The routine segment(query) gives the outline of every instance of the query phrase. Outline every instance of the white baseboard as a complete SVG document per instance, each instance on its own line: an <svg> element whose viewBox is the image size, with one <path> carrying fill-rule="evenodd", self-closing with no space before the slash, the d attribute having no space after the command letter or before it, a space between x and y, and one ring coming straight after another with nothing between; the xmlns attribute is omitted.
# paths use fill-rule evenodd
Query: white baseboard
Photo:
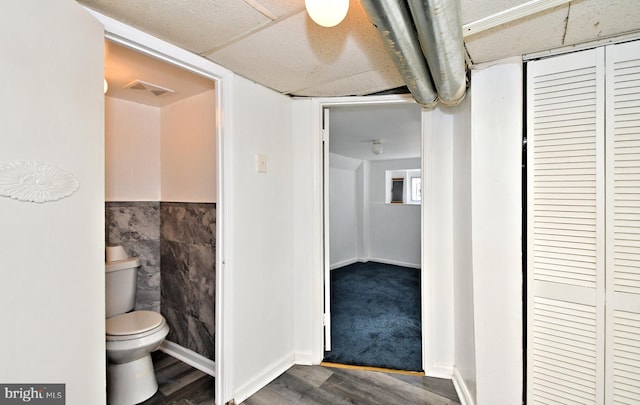
<svg viewBox="0 0 640 405"><path fill-rule="evenodd" d="M455 389L459 398L461 405L475 405L474 399L472 397L470 392L458 370L454 367L453 371L452 380Z"/></svg>
<svg viewBox="0 0 640 405"><path fill-rule="evenodd" d="M380 263L393 265L411 268L420 269L422 265L418 264L399 261L385 259L379 258L371 257L366 261L371 261Z"/></svg>
<svg viewBox="0 0 640 405"><path fill-rule="evenodd" d="M362 261L362 260L354 258L352 259L350 259L335 263L332 263L330 266L330 270L333 270L339 268L358 262Z"/></svg>
<svg viewBox="0 0 640 405"><path fill-rule="evenodd" d="M425 376L430 377L442 378L447 379L452 379L453 367L451 366L444 365L438 364L434 364L429 367L425 364L423 364L425 371Z"/></svg>
<svg viewBox="0 0 640 405"><path fill-rule="evenodd" d="M183 347L171 341L165 340L158 349L209 375L215 377L215 362L189 349Z"/></svg>
<svg viewBox="0 0 640 405"><path fill-rule="evenodd" d="M314 363L313 359L314 357L312 352L296 352L295 355L295 364L302 365L313 365Z"/></svg>
<svg viewBox="0 0 640 405"><path fill-rule="evenodd" d="M238 405L264 387L295 364L295 356L293 352L272 363L256 374L254 378L244 384L236 390L233 397Z"/></svg>

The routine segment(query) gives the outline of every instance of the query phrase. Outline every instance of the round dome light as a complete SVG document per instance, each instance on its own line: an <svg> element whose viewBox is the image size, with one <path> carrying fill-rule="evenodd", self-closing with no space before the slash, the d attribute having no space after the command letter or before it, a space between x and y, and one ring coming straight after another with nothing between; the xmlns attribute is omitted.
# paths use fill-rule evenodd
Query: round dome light
<svg viewBox="0 0 640 405"><path fill-rule="evenodd" d="M349 8L349 0L305 0L305 4L307 12L312 20L323 27L332 27L338 25L345 17Z"/></svg>

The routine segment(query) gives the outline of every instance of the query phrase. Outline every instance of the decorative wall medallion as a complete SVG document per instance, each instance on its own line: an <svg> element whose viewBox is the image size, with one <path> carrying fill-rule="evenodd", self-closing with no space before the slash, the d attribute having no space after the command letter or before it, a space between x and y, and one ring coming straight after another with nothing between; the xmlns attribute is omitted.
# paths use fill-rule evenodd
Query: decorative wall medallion
<svg viewBox="0 0 640 405"><path fill-rule="evenodd" d="M0 164L0 196L8 197L22 201L36 202L39 203L53 201L72 195L79 187L79 182L75 176L69 172L41 162L29 161L15 161L15 162Z"/></svg>

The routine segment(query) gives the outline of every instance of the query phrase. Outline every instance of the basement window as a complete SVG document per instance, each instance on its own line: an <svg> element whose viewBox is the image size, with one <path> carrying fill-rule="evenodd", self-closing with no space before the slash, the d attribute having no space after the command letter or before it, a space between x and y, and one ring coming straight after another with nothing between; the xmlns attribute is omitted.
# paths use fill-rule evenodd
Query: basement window
<svg viewBox="0 0 640 405"><path fill-rule="evenodd" d="M387 170L385 174L385 202L388 204L404 204L417 205L421 204L422 197L421 176L421 169L409 169L407 170Z"/></svg>

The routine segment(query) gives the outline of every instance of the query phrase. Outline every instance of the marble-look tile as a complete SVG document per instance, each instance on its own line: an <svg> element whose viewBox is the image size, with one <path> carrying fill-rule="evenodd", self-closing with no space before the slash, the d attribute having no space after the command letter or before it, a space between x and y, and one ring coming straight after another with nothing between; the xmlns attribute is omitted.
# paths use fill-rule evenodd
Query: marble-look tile
<svg viewBox="0 0 640 405"><path fill-rule="evenodd" d="M163 240L177 241L185 243L208 244L215 246L215 235L216 217L215 204L211 203L173 203L163 202L160 207L162 220L161 231Z"/></svg>
<svg viewBox="0 0 640 405"><path fill-rule="evenodd" d="M162 268L161 297L162 314L165 314L170 327L175 330L169 334L168 339L182 346L213 359L215 325L215 204L191 203L161 203L161 243L160 247Z"/></svg>
<svg viewBox="0 0 640 405"><path fill-rule="evenodd" d="M187 314L181 313L172 309L162 306L162 314L170 325L170 329L167 340L177 343L181 346L189 349L205 357L215 361L215 341L214 334L209 332L209 326Z"/></svg>
<svg viewBox="0 0 640 405"><path fill-rule="evenodd" d="M106 202L106 224L107 232L106 239L107 245L122 245L130 257L139 257L141 264L137 272L137 280L135 309L142 309L160 311L160 211L158 202Z"/></svg>
<svg viewBox="0 0 640 405"><path fill-rule="evenodd" d="M160 240L160 202L106 202L107 240L113 244L121 244L122 242L136 240Z"/></svg>

